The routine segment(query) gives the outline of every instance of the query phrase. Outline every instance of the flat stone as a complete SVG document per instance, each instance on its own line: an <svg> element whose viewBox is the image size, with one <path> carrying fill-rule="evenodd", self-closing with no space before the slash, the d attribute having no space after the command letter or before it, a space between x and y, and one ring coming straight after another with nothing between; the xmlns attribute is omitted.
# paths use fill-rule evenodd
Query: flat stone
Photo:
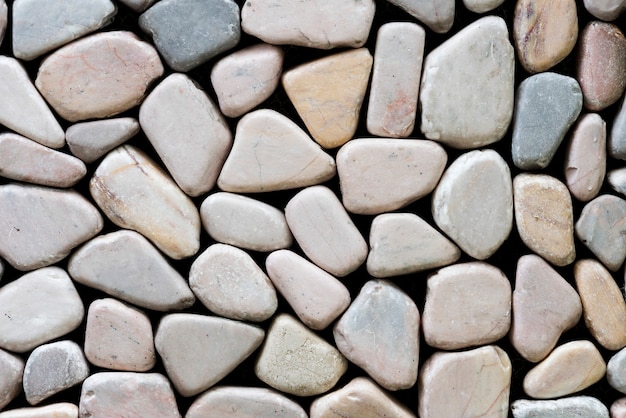
<svg viewBox="0 0 626 418"><path fill-rule="evenodd" d="M122 3L136 12L141 12L148 8L149 7L158 0L119 0L120 3Z"/></svg>
<svg viewBox="0 0 626 418"><path fill-rule="evenodd" d="M622 349L612 356L609 361L607 365L607 379L610 386L619 391L626 394L626 349ZM626 405L624 405L625 413L626 411Z"/></svg>
<svg viewBox="0 0 626 418"><path fill-rule="evenodd" d="M348 362L337 349L307 328L289 314L282 313L274 317L270 326L262 348L255 365L255 374L263 382L276 389L286 393L298 396L311 396L320 394L330 390L347 370Z"/></svg>
<svg viewBox="0 0 626 418"><path fill-rule="evenodd" d="M421 83L420 102L422 111L421 122L421 130L427 138L437 141L454 148L464 149L481 147L499 141L506 133L513 115L514 93L514 69L515 55L509 37L505 21L500 17L488 16L471 23L431 52L425 59ZM429 1L438 4L442 1Z"/></svg>
<svg viewBox="0 0 626 418"><path fill-rule="evenodd" d="M271 317L277 309L277 295L271 281L251 257L244 251L235 247L218 243L210 246L196 258L190 269L189 276L189 283L194 293L202 303L212 312L218 315L233 319L258 322L263 321Z"/></svg>
<svg viewBox="0 0 626 418"><path fill-rule="evenodd" d="M24 60L31 60L85 35L95 31L108 24L112 21L117 11L115 4L109 0L18 0L12 9L12 38L13 54L16 58Z"/></svg>
<svg viewBox="0 0 626 418"><path fill-rule="evenodd" d="M3 350L0 350L0 410L10 403L22 390L22 384L24 365L24 361L19 357L11 354Z"/></svg>
<svg viewBox="0 0 626 418"><path fill-rule="evenodd" d="M569 129L577 119L582 108L582 93L578 82L570 77L550 72L546 72L526 78L517 88L516 104L513 127L512 148L513 164L523 170L541 169L548 166Z"/></svg>
<svg viewBox="0 0 626 418"><path fill-rule="evenodd" d="M152 325L147 315L141 311L111 298L96 300L90 304L87 315L84 346L85 355L89 362L96 366L115 370L140 372L150 370L155 365L156 357L153 340Z"/></svg>
<svg viewBox="0 0 626 418"><path fill-rule="evenodd" d="M371 280L366 282L353 302L333 328L333 334L336 346L346 358L367 372L378 384L389 390L407 389L413 386L417 378L419 353L419 332L420 316L416 306L409 296L394 284L385 280Z"/></svg>
<svg viewBox="0 0 626 418"><path fill-rule="evenodd" d="M360 377L356 377L342 388L317 399L311 403L310 418L334 418L353 417L370 418L385 417L408 418L415 418L415 415L404 406L380 388L368 378Z"/></svg>
<svg viewBox="0 0 626 418"><path fill-rule="evenodd" d="M282 45L286 44L323 49L331 49L339 47L348 47L357 48L363 46L367 40L375 13L375 2L371 0L324 0L313 3L305 2L295 2L288 0L271 1L267 0L246 0L241 15L243 31L264 41L271 44Z"/></svg>
<svg viewBox="0 0 626 418"><path fill-rule="evenodd" d="M289 98L315 141L325 148L335 148L341 146L353 137L358 124L360 111L368 85L373 59L367 48L349 50L331 55L300 65L285 72L282 77L282 84Z"/></svg>
<svg viewBox="0 0 626 418"><path fill-rule="evenodd" d="M592 259L578 260L574 266L574 275L578 292L582 301L585 324L595 339L604 347L609 350L619 350L626 347L626 304L622 292L612 276L600 263Z"/></svg>
<svg viewBox="0 0 626 418"><path fill-rule="evenodd" d="M293 238L288 226L283 212L268 204L252 198L231 193L219 192L210 195L203 202L200 208L200 214L204 228L212 238L219 242L230 244L245 249L265 252L290 247L293 242Z"/></svg>
<svg viewBox="0 0 626 418"><path fill-rule="evenodd" d="M165 418L180 418L175 397L169 382L163 375L156 373L110 372L102 372L91 375L84 381L80 397L79 410L81 417L105 417L120 414L130 415L140 413L145 416L149 416Z"/></svg>
<svg viewBox="0 0 626 418"><path fill-rule="evenodd" d="M606 194L598 197L585 205L575 226L577 236L610 271L617 271L622 265L626 257L626 201L616 196Z"/></svg>
<svg viewBox="0 0 626 418"><path fill-rule="evenodd" d="M99 165L90 182L90 191L93 198L109 219L118 226L136 231L142 234L169 257L176 259L180 259L192 256L198 251L201 225L199 213L193 203L161 169L141 151L133 146L125 145L110 152Z"/></svg>
<svg viewBox="0 0 626 418"><path fill-rule="evenodd" d="M39 407L31 407L14 409L3 412L0 412L0 418L79 418L79 410L77 406L73 404L65 402L61 402Z"/></svg>
<svg viewBox="0 0 626 418"><path fill-rule="evenodd" d="M367 243L334 193L325 186L312 186L297 193L287 204L285 210L286 219L295 239L307 257L317 265L335 276L343 277L357 269L366 260L368 251Z"/></svg>
<svg viewBox="0 0 626 418"><path fill-rule="evenodd" d="M343 204L348 211L357 214L377 214L401 208L431 193L439 181L446 165L447 155L444 149L437 143L425 140L374 138L352 139L342 147L337 154L337 168L339 176Z"/></svg>
<svg viewBox="0 0 626 418"><path fill-rule="evenodd" d="M626 160L626 95L625 98L621 103L614 118L608 143L608 151L611 156L622 160Z"/></svg>
<svg viewBox="0 0 626 418"><path fill-rule="evenodd" d="M188 308L195 302L195 298L186 281L167 261L159 251L151 245L149 241L137 232L126 230L121 230L94 238L74 253L68 264L68 270L73 279L82 284L102 291L120 299L148 309L163 311Z"/></svg>
<svg viewBox="0 0 626 418"><path fill-rule="evenodd" d="M219 173L232 145L232 135L223 117L216 106L204 91L191 79L183 74L172 74L155 87L141 105L139 119L142 129L167 169L181 189L190 196L198 196L211 190L215 185Z"/></svg>
<svg viewBox="0 0 626 418"><path fill-rule="evenodd" d="M602 186L606 172L606 124L599 114L585 114L577 123L572 134L566 150L565 165L565 173L566 183L573 197L584 202L588 201L596 197Z"/></svg>
<svg viewBox="0 0 626 418"><path fill-rule="evenodd" d="M610 414L611 418L625 418L626 416L626 398L621 398L613 402L613 403L610 408Z"/></svg>
<svg viewBox="0 0 626 418"><path fill-rule="evenodd" d="M509 398L512 370L511 363L506 353L497 346L490 345L463 352L436 352L423 365L420 372L420 380L418 388L418 413L421 418L457 417L507 417L509 406Z"/></svg>
<svg viewBox="0 0 626 418"><path fill-rule="evenodd" d="M587 396L577 396L551 400L518 400L512 403L512 413L514 418L531 418L540 417L563 418L609 418L609 412L602 402L595 398Z"/></svg>
<svg viewBox="0 0 626 418"><path fill-rule="evenodd" d="M272 417L295 418L307 418L308 416L301 406L288 398L276 392L266 388L246 387L223 386L209 389L197 398L190 407L184 418L202 418L210 416L229 418L268 418Z"/></svg>
<svg viewBox="0 0 626 418"><path fill-rule="evenodd" d="M334 159L323 151L299 126L278 112L268 109L262 109L248 113L242 117L238 124L232 149L225 162L217 182L220 189L231 192L250 193L276 191L309 186L325 182L335 176L336 170Z"/></svg>
<svg viewBox="0 0 626 418"><path fill-rule="evenodd" d="M516 3L513 30L516 50L521 64L525 70L531 73L546 71L561 61L571 53L576 43L578 35L578 27L577 6L575 0L570 0L555 2L547 0L523 0Z"/></svg>
<svg viewBox="0 0 626 418"><path fill-rule="evenodd" d="M466 253L476 259L483 260L493 255L508 237L512 229L513 215L513 201L510 169L502 157L493 150L477 150L463 154L448 167L434 191L432 199L432 212L435 224Z"/></svg>
<svg viewBox="0 0 626 418"><path fill-rule="evenodd" d="M392 4L400 8L425 24L433 31L437 33L445 33L449 31L454 23L455 9L455 4L454 0L387 0Z"/></svg>
<svg viewBox="0 0 626 418"><path fill-rule="evenodd" d="M266 259L266 269L271 280L281 294L285 298L300 320L309 327L316 330L324 329L343 313L350 303L351 299L348 289L337 279L307 260L291 251L287 250L281 250L271 253Z"/></svg>
<svg viewBox="0 0 626 418"><path fill-rule="evenodd" d="M103 219L97 209L86 199L73 190L61 190L37 186L14 184L0 185L0 255L16 269L26 271L50 265L64 259L72 249L96 235L103 228Z"/></svg>
<svg viewBox="0 0 626 418"><path fill-rule="evenodd" d="M157 330L155 338L155 346L162 360L169 378L174 386L181 395L186 397L196 395L212 386L224 377L257 349L262 342L265 334L263 329L237 321L222 318L193 314L180 313L168 315L162 318Z"/></svg>
<svg viewBox="0 0 626 418"><path fill-rule="evenodd" d="M48 56L40 65L35 84L45 99L61 117L72 122L86 119L103 118L115 115L134 107L142 100L148 86L156 79L162 75L164 70L156 50L149 44L140 40L132 32L120 31L111 31L88 36L65 46Z"/></svg>
<svg viewBox="0 0 626 418"><path fill-rule="evenodd" d="M370 134L396 138L407 137L414 131L425 39L425 30L418 25L410 22L392 22L380 26L377 36L374 61L367 114L367 129Z"/></svg>
<svg viewBox="0 0 626 418"><path fill-rule="evenodd" d="M217 96L220 109L224 115L233 118L241 116L256 107L270 97L278 86L282 72L284 53L280 47L262 43L241 49L219 60L211 69L211 82Z"/></svg>
<svg viewBox="0 0 626 418"><path fill-rule="evenodd" d="M28 74L20 62L13 58L0 55L0 97L4 97L0 104L0 123L6 127L43 145L53 148L62 148L65 143L65 134L52 112L33 84Z"/></svg>
<svg viewBox="0 0 626 418"><path fill-rule="evenodd" d="M618 26L608 23L597 21L590 21L583 30L580 37L576 73L576 77L580 84L583 94L585 107L593 111L599 111L615 103L622 95L626 87L626 79L624 75L626 68L626 38Z"/></svg>
<svg viewBox="0 0 626 418"><path fill-rule="evenodd" d="M204 63L213 57L234 47L238 44L240 37L240 30L239 8L235 2L231 0L200 1L196 0L161 0L145 12L139 18L139 25L141 29L152 37L154 43L168 65L175 71L186 72Z"/></svg>
<svg viewBox="0 0 626 418"><path fill-rule="evenodd" d="M485 13L494 9L500 6L505 0L463 0L464 6L469 10L475 13Z"/></svg>
<svg viewBox="0 0 626 418"><path fill-rule="evenodd" d="M563 332L572 328L579 322L582 314L582 304L577 292L569 283L546 262L538 256L531 254L522 256L518 259L512 303L513 318L509 337L514 348L528 361L537 362L545 358L556 345Z"/></svg>
<svg viewBox="0 0 626 418"><path fill-rule="evenodd" d="M24 369L23 383L25 395L29 404L35 405L55 394L81 383L89 376L89 368L81 348L75 342L67 340L42 345L34 349L29 356Z"/></svg>
<svg viewBox="0 0 626 418"><path fill-rule="evenodd" d="M584 6L587 11L600 20L610 21L617 19L626 9L626 1L622 0L584 0Z"/></svg>
<svg viewBox="0 0 626 418"><path fill-rule="evenodd" d="M517 175L513 180L515 215L516 226L521 239L528 248L551 263L557 266L564 266L572 263L576 255L574 243L573 209L570 195L566 186L555 178L547 175L522 173Z"/></svg>
<svg viewBox="0 0 626 418"><path fill-rule="evenodd" d="M0 288L0 347L7 350L20 353L26 352L46 342L66 334L75 329L80 325L84 316L83 304L70 278L65 271L57 267L47 267L26 274Z"/></svg>
<svg viewBox="0 0 626 418"><path fill-rule="evenodd" d="M604 377L606 370L606 365L599 351L591 342L584 340L579 340L566 343L555 348L546 358L527 373L523 381L523 388L525 393L534 398L545 399L565 396L582 390L594 384Z"/></svg>
<svg viewBox="0 0 626 418"><path fill-rule="evenodd" d="M451 264L460 259L461 253L458 247L420 217L412 213L388 213L377 216L372 222L369 239L370 249L367 261L367 270L370 275L377 278L390 277L418 272Z"/></svg>
<svg viewBox="0 0 626 418"><path fill-rule="evenodd" d="M136 135L140 130L140 125L136 119L128 117L117 118L78 123L71 125L66 132L66 140L71 152L87 164L95 161L110 151Z"/></svg>

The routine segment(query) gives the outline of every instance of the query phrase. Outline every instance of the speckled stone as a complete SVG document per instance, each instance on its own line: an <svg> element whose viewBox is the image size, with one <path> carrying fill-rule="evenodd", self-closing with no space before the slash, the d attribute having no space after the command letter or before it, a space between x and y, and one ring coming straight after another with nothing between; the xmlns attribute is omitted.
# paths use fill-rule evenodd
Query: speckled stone
<svg viewBox="0 0 626 418"><path fill-rule="evenodd" d="M626 0L584 0L584 6L589 13L601 20L610 21L617 19L626 9Z"/></svg>
<svg viewBox="0 0 626 418"><path fill-rule="evenodd" d="M30 407L14 409L2 412L0 412L0 418L79 418L79 407L71 403L61 402L39 407Z"/></svg>
<svg viewBox="0 0 626 418"><path fill-rule="evenodd" d="M77 123L70 126L66 132L66 140L72 154L79 158L86 163L90 163L95 161L110 151L136 135L140 130L140 125L136 119L129 117L108 119Z"/></svg>
<svg viewBox="0 0 626 418"><path fill-rule="evenodd" d="M626 95L620 105L614 118L608 143L608 151L611 156L622 160L626 160Z"/></svg>
<svg viewBox="0 0 626 418"><path fill-rule="evenodd" d="M397 6L428 26L433 31L437 33L445 33L449 31L454 23L455 9L455 0L387 0L392 4Z"/></svg>
<svg viewBox="0 0 626 418"><path fill-rule="evenodd" d="M577 396L551 400L518 400L512 403L512 413L514 418L535 418L539 417L562 418L609 418L609 412L602 402L595 398L587 396Z"/></svg>
<svg viewBox="0 0 626 418"><path fill-rule="evenodd" d="M13 400L22 390L22 383L24 366L24 362L21 358L3 350L0 350L0 411Z"/></svg>
<svg viewBox="0 0 626 418"><path fill-rule="evenodd" d="M475 13L485 13L494 9L500 6L505 0L463 0L464 6L469 10Z"/></svg>

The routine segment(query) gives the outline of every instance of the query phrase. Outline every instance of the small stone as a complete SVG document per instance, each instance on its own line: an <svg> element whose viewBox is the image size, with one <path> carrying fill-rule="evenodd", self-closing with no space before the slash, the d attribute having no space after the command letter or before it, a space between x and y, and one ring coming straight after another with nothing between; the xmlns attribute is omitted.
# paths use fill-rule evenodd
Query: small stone
<svg viewBox="0 0 626 418"><path fill-rule="evenodd" d="M84 381L80 397L79 410L81 417L110 417L114 415L131 416L137 414L148 417L173 418L180 418L175 397L169 382L163 375L156 373L110 372L102 372L91 375Z"/></svg>
<svg viewBox="0 0 626 418"><path fill-rule="evenodd" d="M317 399L311 404L310 418L337 418L350 417L371 418L384 417L407 418L415 418L415 415L411 413L408 409L380 388L368 378L360 377L356 377L342 388Z"/></svg>
<svg viewBox="0 0 626 418"><path fill-rule="evenodd" d="M420 372L420 380L418 388L418 414L422 418L457 417L507 417L512 370L511 363L506 353L497 346L490 345L463 352L436 352L425 362Z"/></svg>
<svg viewBox="0 0 626 418"><path fill-rule="evenodd" d="M577 396L553 400L518 400L512 403L512 413L514 418L534 418L539 417L562 418L609 418L609 412L602 402L595 398L587 396Z"/></svg>
<svg viewBox="0 0 626 418"><path fill-rule="evenodd" d="M347 211L358 214L377 214L401 208L431 193L439 181L446 165L447 155L444 149L437 143L425 140L374 138L352 139L342 147L337 154L337 167L340 183L343 203Z"/></svg>
<svg viewBox="0 0 626 418"><path fill-rule="evenodd" d="M370 134L379 136L399 138L409 136L413 131L415 122L425 39L425 30L418 25L408 22L393 22L382 25L378 31L367 115L367 129Z"/></svg>
<svg viewBox="0 0 626 418"><path fill-rule="evenodd" d="M262 342L265 334L263 329L237 321L216 317L212 317L195 314L178 313L164 316L158 327L155 338L155 344L157 351L162 359L169 378L179 393L186 397L195 395L212 386L224 377L255 351Z"/></svg>
<svg viewBox="0 0 626 418"><path fill-rule="evenodd" d="M323 151L300 127L286 117L271 109L262 109L248 113L242 117L238 124L232 149L225 162L217 182L220 189L230 192L249 193L276 191L309 186L322 183L334 177L336 170L334 159Z"/></svg>
<svg viewBox="0 0 626 418"><path fill-rule="evenodd" d="M610 417L613 418L626 418L626 398L621 398L613 402L613 403L610 408Z"/></svg>
<svg viewBox="0 0 626 418"><path fill-rule="evenodd" d="M211 237L217 241L245 249L264 252L291 247L293 238L288 226L283 212L270 205L248 197L224 192L217 192L207 197L203 202L200 208L200 215L205 229Z"/></svg>
<svg viewBox="0 0 626 418"><path fill-rule="evenodd" d="M243 115L268 99L278 86L282 72L284 53L282 49L276 46L267 44L257 44L237 51L223 58L214 65L211 71L211 82L217 96L220 109L224 115L233 118Z"/></svg>
<svg viewBox="0 0 626 418"><path fill-rule="evenodd" d="M518 86L513 127L512 148L512 156L514 165L523 170L541 169L548 166L569 129L577 119L582 108L582 93L578 82L573 78L551 72L547 72L528 77Z"/></svg>
<svg viewBox="0 0 626 418"><path fill-rule="evenodd" d="M500 6L505 0L463 0L464 6L469 10L475 13L485 13L494 9Z"/></svg>
<svg viewBox="0 0 626 418"><path fill-rule="evenodd" d="M123 228L134 230L142 234L167 255L175 260L192 256L198 251L201 225L199 213L193 203L159 167L141 151L133 146L125 145L110 152L99 165L90 182L90 192L95 201L113 223Z"/></svg>
<svg viewBox="0 0 626 418"><path fill-rule="evenodd" d="M335 276L343 277L357 269L367 258L368 248L365 240L334 193L325 186L312 186L297 193L288 203L285 209L286 219L295 239L305 254L317 265Z"/></svg>
<svg viewBox="0 0 626 418"><path fill-rule="evenodd" d="M622 349L612 356L607 365L607 379L610 385L615 389L623 393L626 393L626 349Z"/></svg>
<svg viewBox="0 0 626 418"><path fill-rule="evenodd" d="M185 418L203 418L212 416L226 418L269 418L273 417L280 418L307 418L308 416L301 406L288 398L274 391L264 388L223 386L210 389L198 397L189 408Z"/></svg>
<svg viewBox="0 0 626 418"><path fill-rule="evenodd" d="M606 370L606 365L599 351L591 342L584 340L579 340L566 343L554 349L546 358L527 373L523 382L524 392L533 398L545 399L565 396L582 390L594 384L604 377Z"/></svg>
<svg viewBox="0 0 626 418"><path fill-rule="evenodd" d="M16 58L24 60L31 60L87 34L93 32L110 23L113 19L117 11L115 4L109 0L20 0L15 2L12 11L12 33L13 53Z"/></svg>
<svg viewBox="0 0 626 418"><path fill-rule="evenodd" d="M148 371L155 365L156 357L153 340L153 334L151 322L146 314L139 310L128 306L114 299L109 298L96 300L90 304L87 315L84 348L86 358L96 366L115 370L128 371Z"/></svg>
<svg viewBox="0 0 626 418"><path fill-rule="evenodd" d="M262 381L274 388L286 393L298 396L311 396L320 394L330 390L347 370L348 363L338 350L303 325L298 320L287 314L283 313L276 316L271 324L255 366L255 374Z"/></svg>
<svg viewBox="0 0 626 418"><path fill-rule="evenodd" d="M68 262L68 270L73 279L82 284L100 290L113 296L145 308L160 311L189 308L195 302L195 298L186 281L167 261L156 248L151 245L149 241L137 232L126 230L121 230L94 238L74 253Z"/></svg>
<svg viewBox="0 0 626 418"><path fill-rule="evenodd" d="M136 119L128 117L118 118L78 123L69 127L66 132L66 140L71 152L87 164L95 161L110 151L136 135L140 129L140 125Z"/></svg>
<svg viewBox="0 0 626 418"><path fill-rule="evenodd" d="M122 3L136 12L141 12L148 8L149 7L158 0L120 0L118 1Z"/></svg>
<svg viewBox="0 0 626 418"><path fill-rule="evenodd" d="M427 138L437 141L454 148L464 149L481 147L498 141L506 134L513 113L514 95L514 67L515 57L505 22L501 17L489 16L480 19L467 26L431 52L425 59L421 83L420 102L422 111L421 122L421 130ZM441 1L428 1L432 3L441 3Z"/></svg>
<svg viewBox="0 0 626 418"><path fill-rule="evenodd" d="M282 84L289 98L315 141L325 148L335 148L342 145L352 138L356 130L359 119L360 110L365 96L373 60L367 48L362 48L345 51L321 58L301 65L285 72L282 77Z"/></svg>
<svg viewBox="0 0 626 418"><path fill-rule="evenodd" d="M564 266L572 263L576 255L574 241L573 208L570 194L566 186L555 178L547 175L521 173L513 179L515 218L518 232L523 242L528 248L556 266Z"/></svg>
<svg viewBox="0 0 626 418"><path fill-rule="evenodd" d="M369 239L370 245L370 251L367 261L367 270L370 275L377 278L390 277L418 272L451 264L458 260L461 255L460 249L420 217L411 213L387 213L377 216L372 222Z"/></svg>
<svg viewBox="0 0 626 418"><path fill-rule="evenodd" d="M495 253L508 237L512 229L513 215L513 200L510 169L502 157L493 150L475 150L462 155L449 166L433 193L432 202L432 212L435 224L465 252L472 257L481 260L488 258Z"/></svg>
<svg viewBox="0 0 626 418"><path fill-rule="evenodd" d="M168 65L175 71L186 72L204 63L213 57L236 46L240 39L240 30L239 8L235 2L231 0L200 1L196 0L161 0L145 12L139 18L139 27L153 38L154 43Z"/></svg>
<svg viewBox="0 0 626 418"><path fill-rule="evenodd" d="M577 236L610 271L617 271L622 265L626 257L626 201L616 196L606 194L598 197L585 205L575 226Z"/></svg>
<svg viewBox="0 0 626 418"><path fill-rule="evenodd" d="M619 193L626 196L626 167L616 169L609 172L607 176L607 181L612 188Z"/></svg>
<svg viewBox="0 0 626 418"><path fill-rule="evenodd" d="M47 267L26 274L0 288L0 347L7 350L20 353L28 351L46 342L66 334L75 329L80 325L84 316L83 304L70 278L65 271L57 267Z"/></svg>
<svg viewBox="0 0 626 418"><path fill-rule="evenodd" d="M626 95L625 98L621 103L613 121L608 143L608 151L611 156L622 160L626 160Z"/></svg>
<svg viewBox="0 0 626 418"><path fill-rule="evenodd" d="M626 9L626 0L584 0L585 9L594 16L599 19L607 21L611 21L617 19Z"/></svg>
<svg viewBox="0 0 626 418"><path fill-rule="evenodd" d="M598 262L592 259L578 260L574 267L574 275L578 292L582 301L585 323L590 332L599 343L608 350L619 350L626 347L626 303L619 287L609 272Z"/></svg>
<svg viewBox="0 0 626 418"><path fill-rule="evenodd" d="M513 317L511 329L509 334L511 342L517 351L528 361L535 362L543 360L552 350L556 345L563 332L572 328L578 323L582 314L582 304L577 292L569 283L546 262L538 256L533 254L523 256L518 260L515 281L515 288L512 301Z"/></svg>
<svg viewBox="0 0 626 418"><path fill-rule="evenodd" d="M29 404L35 405L55 394L79 384L89 376L89 368L81 348L73 341L65 340L39 346L29 355L24 371L23 382L25 395Z"/></svg>
<svg viewBox="0 0 626 418"><path fill-rule="evenodd" d="M271 281L251 257L244 251L229 245L219 244L213 244L197 257L191 267L189 274L189 283L193 291L198 298L211 312L224 317L238 320L259 322L266 320L272 316L277 308L277 296Z"/></svg>
<svg viewBox="0 0 626 418"><path fill-rule="evenodd" d="M367 372L378 384L389 390L407 389L414 385L417 379L419 352L419 331L420 317L417 307L410 297L394 284L385 280L370 280L362 288L353 302L334 327L333 334L336 345L346 358Z"/></svg>
<svg viewBox="0 0 626 418"><path fill-rule="evenodd" d="M524 69L531 73L535 73L545 71L560 62L571 53L577 41L578 31L577 4L574 0L553 1L547 0L521 0L516 3L514 21L514 33L515 45L519 59Z"/></svg>
<svg viewBox="0 0 626 418"><path fill-rule="evenodd" d="M309 261L288 250L281 250L271 253L266 260L266 269L270 278L280 293L285 298L300 320L309 327L316 330L324 329L346 310L351 300L349 291L341 282Z"/></svg>
<svg viewBox="0 0 626 418"><path fill-rule="evenodd" d="M124 31L112 31L99 33L68 44L47 57L40 66L35 83L37 88L48 102L61 117L72 122L86 119L103 118L121 113L137 105L142 100L148 86L157 78L163 74L163 68L156 50L149 44L140 40L134 34Z"/></svg>
<svg viewBox="0 0 626 418"><path fill-rule="evenodd" d="M22 382L24 366L23 360L19 357L11 354L3 350L0 350L0 411L13 400L22 391Z"/></svg>
<svg viewBox="0 0 626 418"><path fill-rule="evenodd" d="M39 407L35 407L21 408L0 412L0 418L79 418L79 410L77 406L71 403L61 402Z"/></svg>
<svg viewBox="0 0 626 418"><path fill-rule="evenodd" d="M5 36L8 22L8 8L5 0L0 0L0 44L1 44Z"/></svg>
<svg viewBox="0 0 626 418"><path fill-rule="evenodd" d="M47 186L64 188L72 186L85 176L87 170L83 162L76 158L58 151L53 150L24 137L8 132L0 133L0 175L6 178Z"/></svg>
<svg viewBox="0 0 626 418"><path fill-rule="evenodd" d="M357 48L363 46L367 40L375 13L375 2L371 0L324 0L313 3L284 0L273 1L267 0L247 0L242 8L241 18L243 31L264 41L271 44L282 45L286 44L323 49L331 49L339 47L346 47Z"/></svg>
<svg viewBox="0 0 626 418"><path fill-rule="evenodd" d="M606 122L597 114L586 114L577 123L567 147L565 161L565 172L566 182L571 194L577 199L584 202L591 200L598 194L602 186L606 172Z"/></svg>
<svg viewBox="0 0 626 418"><path fill-rule="evenodd" d="M455 0L387 0L392 4L400 8L425 24L433 31L437 33L445 33L449 31L454 23L455 9Z"/></svg>
<svg viewBox="0 0 626 418"><path fill-rule="evenodd" d="M588 23L581 33L579 47L576 77L580 84L583 94L585 107L593 111L599 111L615 103L622 95L626 87L626 78L624 74L626 70L626 38L617 26L612 24L598 21L593 21Z"/></svg>
<svg viewBox="0 0 626 418"><path fill-rule="evenodd" d="M0 55L0 95L3 99L0 103L0 123L10 129L43 145L53 148L62 148L65 143L65 134L52 112L33 84L28 74L20 62L13 58Z"/></svg>
<svg viewBox="0 0 626 418"><path fill-rule="evenodd" d="M103 219L97 209L86 199L73 190L62 190L30 185L7 184L0 186L0 255L16 269L26 271L51 265L65 258L74 248L96 235L103 228Z"/></svg>

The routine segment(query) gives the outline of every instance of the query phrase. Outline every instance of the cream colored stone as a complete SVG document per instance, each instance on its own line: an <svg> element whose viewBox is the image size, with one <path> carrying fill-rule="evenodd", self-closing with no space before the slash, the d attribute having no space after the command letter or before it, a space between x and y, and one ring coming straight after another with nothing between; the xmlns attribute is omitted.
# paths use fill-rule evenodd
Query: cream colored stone
<svg viewBox="0 0 626 418"><path fill-rule="evenodd" d="M484 13L492 10L498 7L505 2L503 0L463 0L464 6L469 10L475 13Z"/></svg>
<svg viewBox="0 0 626 418"><path fill-rule="evenodd" d="M79 410L77 406L71 403L63 402L37 407L21 408L0 412L0 418L79 418Z"/></svg>
<svg viewBox="0 0 626 418"><path fill-rule="evenodd" d="M140 131L140 125L136 119L129 117L116 118L92 121L73 124L67 129L66 136L66 140L72 154L79 158L86 163L91 163L134 136Z"/></svg>
<svg viewBox="0 0 626 418"><path fill-rule="evenodd" d="M455 11L455 0L389 0L389 2L397 6L427 25L430 29L436 33L445 33L449 31L454 23Z"/></svg>
<svg viewBox="0 0 626 418"><path fill-rule="evenodd" d="M0 411L14 399L15 399L22 390L22 386L24 366L24 362L22 358L0 349Z"/></svg>

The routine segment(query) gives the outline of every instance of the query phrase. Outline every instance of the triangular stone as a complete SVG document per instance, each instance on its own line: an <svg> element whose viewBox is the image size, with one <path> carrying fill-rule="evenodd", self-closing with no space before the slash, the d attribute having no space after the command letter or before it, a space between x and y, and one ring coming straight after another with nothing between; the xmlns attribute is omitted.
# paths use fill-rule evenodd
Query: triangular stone
<svg viewBox="0 0 626 418"><path fill-rule="evenodd" d="M71 152L83 161L87 163L93 162L105 154L134 136L139 132L140 128L138 121L130 117L124 117L122 118L117 118L85 122L75 124L69 127L66 132L66 140Z"/></svg>
<svg viewBox="0 0 626 418"><path fill-rule="evenodd" d="M291 101L314 139L324 148L334 148L342 145L354 136L358 122L360 110L366 91L373 62L373 58L366 48L354 49L325 57L299 66L284 73L282 80L283 86Z"/></svg>
<svg viewBox="0 0 626 418"><path fill-rule="evenodd" d="M307 134L288 118L272 110L262 109L247 114L239 121L233 146L218 179L218 186L224 191L247 193L282 190L308 186L325 182L334 176L336 172L335 160L323 151Z"/></svg>
<svg viewBox="0 0 626 418"><path fill-rule="evenodd" d="M437 33L445 33L449 31L454 23L455 9L455 0L389 0L390 3L399 7L428 26L432 30Z"/></svg>

